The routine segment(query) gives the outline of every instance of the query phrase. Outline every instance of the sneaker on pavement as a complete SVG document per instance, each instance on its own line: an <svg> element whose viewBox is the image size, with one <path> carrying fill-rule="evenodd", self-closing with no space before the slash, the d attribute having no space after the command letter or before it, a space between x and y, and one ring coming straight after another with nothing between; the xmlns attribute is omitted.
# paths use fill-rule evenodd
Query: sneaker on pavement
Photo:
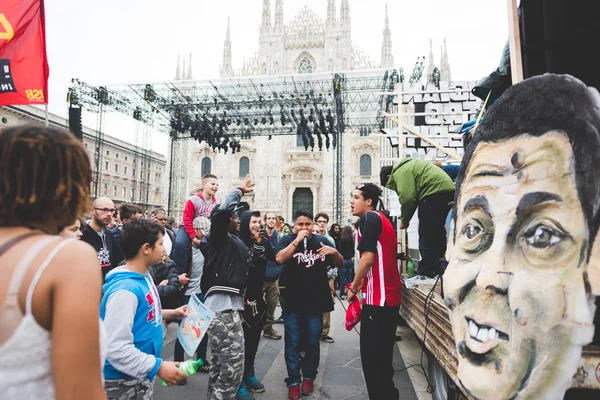
<svg viewBox="0 0 600 400"><path fill-rule="evenodd" d="M334 339L328 335L322 335L321 338L321 340L326 342L329 343L333 343L334 341Z"/></svg>
<svg viewBox="0 0 600 400"><path fill-rule="evenodd" d="M254 396L250 393L246 387L246 386L243 381L235 397L235 400L255 400Z"/></svg>
<svg viewBox="0 0 600 400"><path fill-rule="evenodd" d="M244 383L248 389L252 390L252 391L257 393L261 393L265 391L265 387L264 386L254 375L255 374L247 375L244 379Z"/></svg>
<svg viewBox="0 0 600 400"><path fill-rule="evenodd" d="M264 337L277 340L279 340L283 337L280 334L271 327L270 329L264 330L263 335Z"/></svg>
<svg viewBox="0 0 600 400"><path fill-rule="evenodd" d="M198 369L198 372L207 373L209 372L210 368L210 364L208 361L204 360L202 360L203 362L202 366Z"/></svg>
<svg viewBox="0 0 600 400"><path fill-rule="evenodd" d="M299 385L295 385L295 386L290 387L288 391L288 400L300 400L301 398L300 386Z"/></svg>
<svg viewBox="0 0 600 400"><path fill-rule="evenodd" d="M313 393L314 389L313 380L305 379L304 379L301 386L301 394L305 395L309 395Z"/></svg>

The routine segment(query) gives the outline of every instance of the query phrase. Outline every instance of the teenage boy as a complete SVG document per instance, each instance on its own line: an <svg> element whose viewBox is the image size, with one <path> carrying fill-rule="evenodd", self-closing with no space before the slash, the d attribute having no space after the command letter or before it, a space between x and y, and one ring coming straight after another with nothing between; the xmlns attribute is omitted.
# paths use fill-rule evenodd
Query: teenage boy
<svg viewBox="0 0 600 400"><path fill-rule="evenodd" d="M286 382L289 389L288 400L301 400L301 394L310 394L314 391L313 383L318 371L320 352L320 338L323 326L323 313L333 311L333 302L327 276L328 265L343 266L343 258L325 237L313 234L313 215L306 211L298 211L295 216L294 233L280 238L276 260L279 264L283 264L287 283L284 298L285 356L288 375ZM306 355L303 361L302 374L300 370L300 343L304 344Z"/></svg>
<svg viewBox="0 0 600 400"><path fill-rule="evenodd" d="M185 306L172 310L162 310L157 290L148 272L149 266L159 263L164 253L163 240L164 227L152 221L141 219L134 219L123 226L121 244L127 264L116 268L107 275L100 307L100 315L106 328L108 345L106 362L104 368L105 388L108 399L126 400L131 399L152 399L154 379L157 375L169 385L176 384L188 376L177 368L178 363L165 361L160 358L163 342L162 319L179 320L185 315Z"/></svg>
<svg viewBox="0 0 600 400"><path fill-rule="evenodd" d="M213 209L211 213L211 232L201 241L201 248L205 261L200 290L205 294L205 306L214 312L215 316L208 330L208 334L211 347L211 357L208 386L208 398L214 400L235 399L242 380L244 365L244 337L241 312L244 308L244 294L248 281L251 259L249 249L239 237L240 221L235 212L242 195L253 191L254 181L247 176L242 186L235 189L228 195L223 203Z"/></svg>
<svg viewBox="0 0 600 400"><path fill-rule="evenodd" d="M352 215L360 217L357 232L358 250L360 254L360 260L354 279L348 292L348 303L356 300L355 296L362 287L364 298L361 316L360 351L363 371L370 399L399 400L399 393L393 382L394 369L392 364L396 325L401 299L400 279L397 261L397 240L394 228L382 212L375 211L383 191L373 183L359 185L352 193L351 203Z"/></svg>
<svg viewBox="0 0 600 400"><path fill-rule="evenodd" d="M315 217L315 225L318 235L325 237L330 242L332 247L335 247L335 241L328 233L327 228L329 221L329 217L325 212L320 212ZM334 339L329 335L331 322L331 312L327 312L323 314L323 329L321 339L322 340L328 343L333 343ZM328 269L328 278L329 286L331 291L332 299L334 298L335 285L338 269L330 265Z"/></svg>
<svg viewBox="0 0 600 400"><path fill-rule="evenodd" d="M172 252L171 257L176 264L180 275L187 271L191 252L191 244L193 243L199 246L200 242L197 238L193 226L193 220L197 217L202 216L209 217L216 203L216 199L215 195L218 190L218 181L216 176L211 174L207 174L202 177L202 191L190 197L185 204L182 229L178 230Z"/></svg>
<svg viewBox="0 0 600 400"><path fill-rule="evenodd" d="M273 260L268 259L266 269L263 290L266 303L266 321L263 328L263 336L272 339L278 340L283 337L273 328L275 311L279 297L279 279L282 270L282 266L278 264ZM276 213L270 212L265 213L265 238L270 244L273 249L276 249L279 238L279 232L275 229L277 221Z"/></svg>

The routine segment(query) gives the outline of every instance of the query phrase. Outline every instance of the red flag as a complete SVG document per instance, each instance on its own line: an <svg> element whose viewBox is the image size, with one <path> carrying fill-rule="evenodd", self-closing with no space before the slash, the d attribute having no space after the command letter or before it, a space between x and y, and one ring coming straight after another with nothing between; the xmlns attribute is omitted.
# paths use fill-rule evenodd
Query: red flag
<svg viewBox="0 0 600 400"><path fill-rule="evenodd" d="M0 106L23 104L46 104L48 100L48 82L49 70L46 51L44 4L43 0L3 0L0 9Z"/></svg>

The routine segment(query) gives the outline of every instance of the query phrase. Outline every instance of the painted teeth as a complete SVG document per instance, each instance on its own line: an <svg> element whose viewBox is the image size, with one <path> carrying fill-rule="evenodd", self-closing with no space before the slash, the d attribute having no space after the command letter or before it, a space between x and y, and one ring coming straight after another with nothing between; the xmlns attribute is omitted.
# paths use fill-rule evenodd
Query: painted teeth
<svg viewBox="0 0 600 400"><path fill-rule="evenodd" d="M473 320L469 320L468 329L469 327L469 333L472 338L476 339L481 342L486 342L498 339L499 335L495 328L482 328L477 325Z"/></svg>

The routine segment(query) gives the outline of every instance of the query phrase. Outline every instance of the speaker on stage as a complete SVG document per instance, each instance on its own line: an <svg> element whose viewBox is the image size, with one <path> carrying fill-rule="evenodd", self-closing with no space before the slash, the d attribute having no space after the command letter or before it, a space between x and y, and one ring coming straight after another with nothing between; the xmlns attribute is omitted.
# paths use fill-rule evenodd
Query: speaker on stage
<svg viewBox="0 0 600 400"><path fill-rule="evenodd" d="M69 129L79 140L83 140L82 120L81 117L81 108L77 107L69 107Z"/></svg>

